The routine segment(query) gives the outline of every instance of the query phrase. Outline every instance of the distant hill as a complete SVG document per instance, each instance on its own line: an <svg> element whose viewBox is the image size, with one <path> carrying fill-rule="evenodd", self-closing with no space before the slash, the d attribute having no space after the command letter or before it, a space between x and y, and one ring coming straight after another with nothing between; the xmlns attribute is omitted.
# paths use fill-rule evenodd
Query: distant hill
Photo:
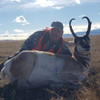
<svg viewBox="0 0 100 100"><path fill-rule="evenodd" d="M100 35L100 29L94 29L96 30L91 30L90 35ZM64 34L63 37L72 37L72 34ZM85 34L86 30L85 32L79 32L75 33L78 35L82 35Z"/></svg>

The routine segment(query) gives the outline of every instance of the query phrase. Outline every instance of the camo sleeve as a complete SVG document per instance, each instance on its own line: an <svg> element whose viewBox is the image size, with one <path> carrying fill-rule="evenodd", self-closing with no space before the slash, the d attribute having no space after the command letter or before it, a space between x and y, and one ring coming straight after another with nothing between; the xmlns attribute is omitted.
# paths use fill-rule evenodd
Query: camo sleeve
<svg viewBox="0 0 100 100"><path fill-rule="evenodd" d="M30 38L27 38L21 47L22 48L18 51L20 52L24 50L32 50L36 45L40 38L44 32L46 30L41 30L39 31L38 31L34 33L30 36L28 37Z"/></svg>
<svg viewBox="0 0 100 100"><path fill-rule="evenodd" d="M62 54L72 56L72 53L69 48L66 44L65 42L60 52L60 54Z"/></svg>

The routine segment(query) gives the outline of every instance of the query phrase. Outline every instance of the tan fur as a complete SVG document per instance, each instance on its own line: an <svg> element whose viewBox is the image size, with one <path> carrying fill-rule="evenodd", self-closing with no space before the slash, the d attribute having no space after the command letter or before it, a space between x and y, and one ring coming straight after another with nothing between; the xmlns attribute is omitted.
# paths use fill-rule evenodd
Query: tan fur
<svg viewBox="0 0 100 100"><path fill-rule="evenodd" d="M36 57L35 58L35 53L33 52L28 51L30 52L26 51L25 51L15 57L13 59L12 64L10 70L13 76L16 77L23 78L21 77L26 77L27 74L30 73L30 72L34 66Z"/></svg>

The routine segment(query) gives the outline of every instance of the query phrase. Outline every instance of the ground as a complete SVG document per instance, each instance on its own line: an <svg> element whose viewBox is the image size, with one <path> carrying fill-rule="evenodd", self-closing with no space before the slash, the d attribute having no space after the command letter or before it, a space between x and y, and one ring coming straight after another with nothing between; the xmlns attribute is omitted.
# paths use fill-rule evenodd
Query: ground
<svg viewBox="0 0 100 100"><path fill-rule="evenodd" d="M1 77L0 80L0 100L100 100L100 52L100 35L95 35L97 36L90 36L91 42L91 58L92 66L90 72L90 74L87 81L85 82L86 84L84 85L80 83L81 86L84 86L80 89L77 89L76 85L75 88L71 88L74 86L69 83L67 83L67 86L57 89L59 88L50 88L44 87L28 90L22 89L24 90L17 90L14 85L10 84L9 85L7 80L1 80ZM7 60L8 56L10 56L12 55L19 50L21 45L22 45L24 41L0 41L0 63ZM65 41L71 41L74 39L72 38L65 38ZM72 45L68 47L73 51L73 47Z"/></svg>

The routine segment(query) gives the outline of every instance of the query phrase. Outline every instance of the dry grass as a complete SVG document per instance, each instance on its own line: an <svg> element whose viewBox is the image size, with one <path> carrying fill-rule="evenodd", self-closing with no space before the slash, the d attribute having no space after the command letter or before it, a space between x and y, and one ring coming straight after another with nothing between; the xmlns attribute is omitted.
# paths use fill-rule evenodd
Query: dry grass
<svg viewBox="0 0 100 100"><path fill-rule="evenodd" d="M8 56L11 56L12 55L19 50L20 46L22 45L24 41L0 41L0 63L7 60Z"/></svg>
<svg viewBox="0 0 100 100"><path fill-rule="evenodd" d="M44 88L40 88L29 90L16 90L14 86L10 85L4 85L9 81L3 80L5 81L0 80L0 100L100 100L100 52L100 35L96 35L98 36L92 36L90 37L91 41L91 59L92 65L91 72L89 76L87 81L86 81L84 85L80 83L80 85L83 87L79 89L78 90L73 88L69 86L59 89ZM8 56L10 56L12 55L19 50L20 46L22 45L24 41L0 41L0 63L7 60ZM74 39L72 38L67 38L64 40L69 41L69 40L71 41ZM71 45L70 48L73 52L73 48Z"/></svg>

